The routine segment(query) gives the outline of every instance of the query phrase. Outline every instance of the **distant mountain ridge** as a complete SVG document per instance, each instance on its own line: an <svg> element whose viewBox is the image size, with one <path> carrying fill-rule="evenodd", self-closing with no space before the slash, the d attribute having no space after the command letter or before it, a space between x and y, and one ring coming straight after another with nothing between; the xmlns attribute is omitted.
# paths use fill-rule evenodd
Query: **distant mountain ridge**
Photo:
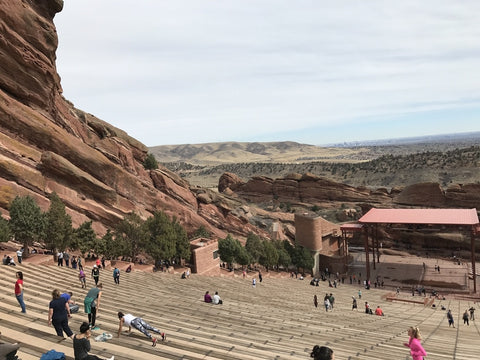
<svg viewBox="0 0 480 360"><path fill-rule="evenodd" d="M316 160L342 159L346 161L359 152L359 149L353 149L334 147L325 147L288 141L282 142L227 142L196 144L168 145L149 147L150 152L155 155L158 161L162 163L177 162L187 162L191 164L201 165L205 164L212 165L231 163L248 162L260 162L264 163L273 162L302 162Z"/></svg>
<svg viewBox="0 0 480 360"><path fill-rule="evenodd" d="M291 142L237 143L233 142L201 144L160 146L149 149L163 165L182 176L192 184L208 187L217 187L219 177L225 172L232 172L245 181L254 176L265 176L273 178L280 178L292 173L310 173L353 186L385 187L402 186L422 182L437 182L443 186L447 186L453 182L464 183L477 183L480 178L479 157L480 132L466 133L392 140L390 145L381 145L342 147L324 147Z"/></svg>
<svg viewBox="0 0 480 360"><path fill-rule="evenodd" d="M184 162L195 165L217 165L231 163L288 163L317 161L336 162L354 162L370 160L386 154L395 155L403 155L426 151L445 151L472 146L480 144L480 132L473 132L402 138L398 138L352 142L322 146L318 145L305 144L292 141L270 142L226 142L193 144L161 145L148 148L161 163Z"/></svg>

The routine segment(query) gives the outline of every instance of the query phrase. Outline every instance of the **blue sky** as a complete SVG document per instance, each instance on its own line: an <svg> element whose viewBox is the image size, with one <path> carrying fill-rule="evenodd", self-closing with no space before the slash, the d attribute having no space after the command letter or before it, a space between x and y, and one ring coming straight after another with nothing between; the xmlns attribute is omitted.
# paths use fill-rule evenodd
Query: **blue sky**
<svg viewBox="0 0 480 360"><path fill-rule="evenodd" d="M124 130L148 146L174 144L231 141L295 141L312 144L325 144L377 139L479 131L480 103L480 0L453 1L431 0L414 1L348 0L343 1L229 0L154 0L82 0L65 2L64 9L54 19L58 32L57 68L62 80L64 96L78 107Z"/></svg>

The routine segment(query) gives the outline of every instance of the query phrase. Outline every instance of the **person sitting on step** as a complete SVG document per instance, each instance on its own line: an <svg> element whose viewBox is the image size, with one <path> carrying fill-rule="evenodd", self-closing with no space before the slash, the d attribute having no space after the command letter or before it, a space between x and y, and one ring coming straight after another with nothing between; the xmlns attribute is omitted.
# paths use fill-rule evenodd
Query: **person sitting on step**
<svg viewBox="0 0 480 360"><path fill-rule="evenodd" d="M103 359L95 355L88 354L91 348L89 340L91 336L91 331L88 322L83 322L80 327L80 334L74 335L73 340L74 356L75 360L101 360ZM114 360L114 356L113 356L106 360Z"/></svg>

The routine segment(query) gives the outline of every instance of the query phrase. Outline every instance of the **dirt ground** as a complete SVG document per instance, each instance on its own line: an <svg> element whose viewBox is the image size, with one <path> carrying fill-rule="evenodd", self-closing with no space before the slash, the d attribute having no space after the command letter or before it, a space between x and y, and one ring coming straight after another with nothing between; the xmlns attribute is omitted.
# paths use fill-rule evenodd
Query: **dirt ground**
<svg viewBox="0 0 480 360"><path fill-rule="evenodd" d="M415 256L407 253L397 252L392 252L392 254L381 254L380 259L380 263L375 263L375 270L373 267L371 255L370 258L370 268L372 283L376 278L383 279L386 287L399 287L405 291L407 291L413 287L423 286L428 290L434 290L445 293L469 292L473 291L473 280L469 279L469 273L471 273L471 263L463 261L459 264L450 259ZM352 254L355 261L349 266L355 274L361 273L364 279L366 274L365 263L365 254L362 252ZM476 263L477 275L478 276L480 263ZM479 283L477 278L477 293L478 291Z"/></svg>

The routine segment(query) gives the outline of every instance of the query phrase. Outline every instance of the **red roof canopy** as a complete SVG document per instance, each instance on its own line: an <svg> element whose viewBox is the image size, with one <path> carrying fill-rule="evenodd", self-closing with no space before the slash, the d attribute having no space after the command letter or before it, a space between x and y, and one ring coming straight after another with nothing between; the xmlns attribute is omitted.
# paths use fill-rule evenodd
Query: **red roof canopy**
<svg viewBox="0 0 480 360"><path fill-rule="evenodd" d="M361 223L379 223L402 224L432 224L455 225L469 225L473 226L479 224L477 212L476 208L470 209L381 209L373 208L358 221Z"/></svg>

